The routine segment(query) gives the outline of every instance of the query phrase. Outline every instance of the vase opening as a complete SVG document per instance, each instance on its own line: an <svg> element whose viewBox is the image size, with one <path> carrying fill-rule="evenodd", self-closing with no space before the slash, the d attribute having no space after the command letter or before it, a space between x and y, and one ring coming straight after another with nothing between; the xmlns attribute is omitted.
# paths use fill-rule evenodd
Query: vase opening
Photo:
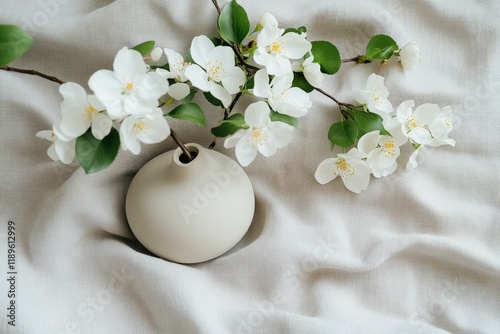
<svg viewBox="0 0 500 334"><path fill-rule="evenodd" d="M185 153L182 153L179 157L179 161L184 164L188 164L189 163L197 157L198 153L199 152L191 151L191 150L189 151L193 159L191 161L189 158Z"/></svg>
<svg viewBox="0 0 500 334"><path fill-rule="evenodd" d="M188 165L196 160L196 157L200 154L200 150L201 148L199 145L195 144L187 144L186 147L187 149L190 153L193 158L191 161L188 156L179 148L176 151L174 155L174 162L178 165L182 166L183 165Z"/></svg>

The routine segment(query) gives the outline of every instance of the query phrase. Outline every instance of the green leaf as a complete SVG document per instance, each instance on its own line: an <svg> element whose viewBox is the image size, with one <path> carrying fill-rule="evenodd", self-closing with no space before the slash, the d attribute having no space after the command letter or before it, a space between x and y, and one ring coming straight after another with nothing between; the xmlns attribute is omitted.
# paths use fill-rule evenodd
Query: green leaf
<svg viewBox="0 0 500 334"><path fill-rule="evenodd" d="M219 46L223 45L224 41L221 39L217 37L210 37L209 39L211 40L214 45L215 46Z"/></svg>
<svg viewBox="0 0 500 334"><path fill-rule="evenodd" d="M31 47L33 41L31 36L24 30L19 27L12 25L0 25L0 66L6 65L10 63L19 57Z"/></svg>
<svg viewBox="0 0 500 334"><path fill-rule="evenodd" d="M347 121L333 123L329 130L328 137L333 145L337 145L343 147L348 147L354 145L358 135L358 127L357 123L351 120L345 120Z"/></svg>
<svg viewBox="0 0 500 334"><path fill-rule="evenodd" d="M314 62L320 64L322 73L331 74L335 74L340 68L342 62L340 54L336 46L331 43L327 41L312 41L312 47L311 52L314 57Z"/></svg>
<svg viewBox="0 0 500 334"><path fill-rule="evenodd" d="M284 114L282 114L273 110L271 110L270 117L271 121L279 121L290 125L294 127L299 127L299 124L297 118Z"/></svg>
<svg viewBox="0 0 500 334"><path fill-rule="evenodd" d="M298 28L289 28L285 29L284 33L282 34L284 35L290 32L294 32L298 34L306 33L307 32L307 28L304 26L302 26Z"/></svg>
<svg viewBox="0 0 500 334"><path fill-rule="evenodd" d="M250 23L246 12L243 7L238 4L235 0L233 0L224 6L220 15L218 19L218 26L219 34L225 42L238 44L242 42L245 38L249 32L250 28Z"/></svg>
<svg viewBox="0 0 500 334"><path fill-rule="evenodd" d="M143 56L145 56L150 53L153 49L155 45L155 42L153 41L147 41L145 42L140 44L133 47L132 49L138 51Z"/></svg>
<svg viewBox="0 0 500 334"><path fill-rule="evenodd" d="M308 93L312 92L314 89L314 87L310 84L309 83L303 74L303 73L298 72L294 72L294 78L292 84L293 87L297 87L303 90Z"/></svg>
<svg viewBox="0 0 500 334"><path fill-rule="evenodd" d="M254 75L247 80L242 89L242 91L247 91L254 88L255 83L254 79Z"/></svg>
<svg viewBox="0 0 500 334"><path fill-rule="evenodd" d="M240 129L245 125L244 115L240 114L241 113L237 113L224 120L223 120L219 126L212 128L211 133L217 137L225 137L233 134Z"/></svg>
<svg viewBox="0 0 500 334"><path fill-rule="evenodd" d="M109 134L101 140L96 139L92 134L91 129L81 136L76 139L76 154L77 158L87 174L93 173L101 170L109 166L114 160L117 155L120 144L119 132L114 128L112 128Z"/></svg>
<svg viewBox="0 0 500 334"><path fill-rule="evenodd" d="M170 117L178 119L191 121L196 124L201 126L205 126L205 115L197 103L189 102L179 105L170 112L168 114Z"/></svg>
<svg viewBox="0 0 500 334"><path fill-rule="evenodd" d="M383 120L381 116L377 114L371 112L367 112L361 111L357 109L352 109L347 111L353 115L358 125L359 129L358 138L369 132L379 130L381 135L390 135L390 133L384 128L383 124Z"/></svg>
<svg viewBox="0 0 500 334"><path fill-rule="evenodd" d="M204 95L207 100L213 105L218 107L222 107L223 108L224 106L222 102L216 98L209 92L204 92Z"/></svg>
<svg viewBox="0 0 500 334"><path fill-rule="evenodd" d="M371 38L367 46L366 53L366 58L371 59L384 60L389 59L393 54L395 50L396 52L399 48L397 44L390 36L384 35L376 35Z"/></svg>

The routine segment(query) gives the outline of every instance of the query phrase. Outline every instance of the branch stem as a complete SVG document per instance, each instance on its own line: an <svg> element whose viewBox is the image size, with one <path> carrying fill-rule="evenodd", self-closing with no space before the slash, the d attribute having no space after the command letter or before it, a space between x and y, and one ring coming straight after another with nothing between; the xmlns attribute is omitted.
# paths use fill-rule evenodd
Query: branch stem
<svg viewBox="0 0 500 334"><path fill-rule="evenodd" d="M218 0L212 0L212 2L214 5L219 15L221 14L221 9L217 1Z"/></svg>
<svg viewBox="0 0 500 334"><path fill-rule="evenodd" d="M357 57L342 59L342 63L353 62L357 62L359 61L359 57L357 55Z"/></svg>
<svg viewBox="0 0 500 334"><path fill-rule="evenodd" d="M56 77L45 74L35 70L30 70L15 68L8 66L2 66L4 67L0 67L0 70L8 71L10 72L14 72L31 75L38 76L50 81L63 85L65 82L61 80Z"/></svg>
<svg viewBox="0 0 500 334"><path fill-rule="evenodd" d="M237 93L231 104L230 104L228 108L226 108L224 112L224 116L223 120L225 120L228 118L236 104L240 98L243 94L243 92L239 91L241 92ZM209 149L213 149L216 146L217 142L216 144L217 136L208 147Z"/></svg>
<svg viewBox="0 0 500 334"><path fill-rule="evenodd" d="M191 161L194 159L192 155L186 147L179 138L178 136L172 128L170 134L173 139L178 146L182 151L187 158Z"/></svg>

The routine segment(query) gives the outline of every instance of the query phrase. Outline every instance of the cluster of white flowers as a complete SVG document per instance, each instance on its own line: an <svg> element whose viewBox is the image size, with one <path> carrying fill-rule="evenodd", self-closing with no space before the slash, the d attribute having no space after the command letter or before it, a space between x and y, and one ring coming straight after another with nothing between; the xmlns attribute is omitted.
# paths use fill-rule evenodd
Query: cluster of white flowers
<svg viewBox="0 0 500 334"><path fill-rule="evenodd" d="M453 112L449 106L442 108L435 104L426 103L419 106L413 112L414 100L409 100L401 103L395 113L388 97L389 93L384 84L384 78L372 73L367 80L366 88L362 90L356 90L352 92L352 97L370 111L379 115L383 118L383 126L392 136L381 135L379 131L373 131L365 134L359 139L357 147L344 154L338 154L336 158L329 158L320 163L315 174L316 180L322 184L328 183L340 175L346 187L353 192L358 193L366 189L369 183L371 174L378 178L392 174L397 168L397 159L400 154L400 146L410 142L415 149L408 162L407 169L417 167L416 158L422 147L426 146L455 145L455 141L447 137L452 129L451 117Z"/></svg>
<svg viewBox="0 0 500 334"><path fill-rule="evenodd" d="M119 136L122 149L139 155L142 143L157 143L166 139L172 132L160 106L175 100L182 101L193 91L200 90L220 101L224 108L233 108L235 94L246 92L262 99L249 105L240 120L244 119L236 131L225 139L225 148L235 147L235 155L242 166L247 166L256 159L258 151L267 158L290 142L294 126L288 125L307 114L312 105L308 92L293 85L296 72L300 72L312 88L322 88L324 79L321 65L314 61L313 44L306 39L305 29L282 29L273 15L266 12L261 15L257 29L248 36L254 45L245 60L231 47L202 35L195 37L190 45L188 60L172 49L155 47L146 58L143 52L125 48L118 51L113 64L113 70L99 70L90 77L88 84L94 95L88 95L82 86L71 82L62 84L59 90L64 99L61 105L61 119L55 123L52 130L41 131L36 135L53 142L47 152L51 158L69 165L76 156L77 139L89 131L95 139L102 140L109 135L115 125L120 124ZM368 77L365 88L353 91L352 96L366 111L380 115L385 131L371 131L361 136L355 148L321 162L315 174L317 181L323 185L340 175L349 190L358 193L367 188L371 174L378 178L388 176L396 170L401 146L410 141L415 149L408 165L415 168L419 149L425 146L456 145L448 136L451 130L451 107L440 108L433 104L424 104L413 110L414 104L412 100L401 103L395 112L382 76L373 74ZM412 42L394 52L404 69L412 70L421 62L418 43ZM260 69L253 66L253 83L247 87L246 70L250 60L264 67ZM161 59L167 59L164 66L149 66L144 59L159 63ZM388 36L378 35L383 39L393 41ZM342 109L343 105L334 99ZM169 98L163 101L167 93Z"/></svg>
<svg viewBox="0 0 500 334"><path fill-rule="evenodd" d="M281 114L296 117L304 117L312 105L309 94L297 87L292 87L294 69L298 71L304 69L299 65L293 65L292 61L302 63L306 57L313 58L309 55L312 47L310 42L306 40L306 35L293 32L285 33L285 29L279 29L277 19L271 14L266 12L260 15L259 25L260 29L256 37L256 50L253 58L256 63L265 67L254 75L254 86L251 91L254 96L262 98L268 103L261 101L252 104L245 110L245 121L248 128L239 130L233 135L227 138L224 144L226 148L235 147L235 155L242 166L247 166L255 159L258 151L267 158L275 153L277 148L281 148L288 144L292 137L293 126L278 121L272 122L269 115L271 109ZM311 84L321 81L314 73L311 77ZM323 76L320 70L319 75Z"/></svg>
<svg viewBox="0 0 500 334"><path fill-rule="evenodd" d="M62 116L60 121L55 123L52 130L40 131L37 136L55 142L48 150L48 155L55 161L61 160L64 164L69 164L74 160L76 138L84 134L90 127L93 136L97 139L101 140L109 134L114 122L121 123L120 134L122 148L136 154L140 153L140 142L149 143L157 143L168 137L170 133L170 128L161 111L158 107L158 99L169 91L169 82L155 72L149 71L140 52L123 47L116 56L113 65L113 71L107 70L99 70L90 77L88 84L95 95L88 95L83 87L73 82L64 83L60 87L60 92L64 99L61 105Z"/></svg>

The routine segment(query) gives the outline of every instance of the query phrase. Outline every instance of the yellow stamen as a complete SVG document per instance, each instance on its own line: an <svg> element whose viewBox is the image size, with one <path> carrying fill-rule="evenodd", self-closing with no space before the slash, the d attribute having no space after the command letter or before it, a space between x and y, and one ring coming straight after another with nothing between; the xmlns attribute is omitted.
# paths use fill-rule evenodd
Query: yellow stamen
<svg viewBox="0 0 500 334"><path fill-rule="evenodd" d="M147 129L147 125L142 121L138 121L135 126L134 129L134 133L136 136L140 133L146 130Z"/></svg>
<svg viewBox="0 0 500 334"><path fill-rule="evenodd" d="M353 176L357 173L354 167L348 162L344 159L343 158L339 158L336 163L336 167L334 171L335 176L336 175L341 175L341 177L346 178Z"/></svg>
<svg viewBox="0 0 500 334"><path fill-rule="evenodd" d="M251 143L254 145L261 145L265 143L268 137L267 133L264 130L260 129L254 129L251 134L250 137Z"/></svg>
<svg viewBox="0 0 500 334"><path fill-rule="evenodd" d="M95 108L92 106L87 106L89 107L85 108L85 113L88 118L88 119L92 119L93 116L95 112Z"/></svg>

